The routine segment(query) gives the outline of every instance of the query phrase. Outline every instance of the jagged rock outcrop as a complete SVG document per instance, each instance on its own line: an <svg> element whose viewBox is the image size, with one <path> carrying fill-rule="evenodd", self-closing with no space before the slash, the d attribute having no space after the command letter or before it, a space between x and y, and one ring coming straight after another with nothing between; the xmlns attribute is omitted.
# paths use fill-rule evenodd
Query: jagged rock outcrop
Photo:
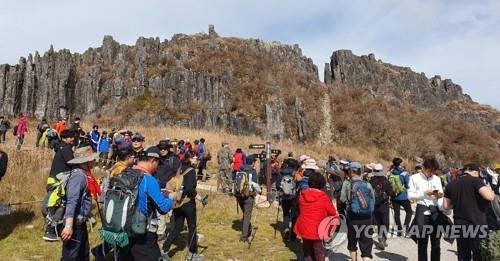
<svg viewBox="0 0 500 261"><path fill-rule="evenodd" d="M279 140L289 137L298 137L304 141L308 139L305 121L306 114L296 100L292 90L296 88L315 88L320 85L317 68L310 58L303 56L299 47L254 39L221 38L211 24L207 35L202 33L193 35L175 34L170 41L162 41L158 38L139 38L134 46L121 45L110 36L105 36L101 47L89 49L82 54L71 53L67 50L54 51L53 46L41 56L37 53L21 59L17 65L0 65L0 115L12 116L22 113L38 117L56 118L63 116L117 117L124 110L123 105L134 106L134 99L143 94L158 98L160 102L154 115L161 123L196 128L225 129L236 134L247 135L260 135ZM129 121L144 121L143 114L138 113L130 116ZM275 94L286 88L292 92L279 95ZM294 79L296 74L300 79Z"/></svg>
<svg viewBox="0 0 500 261"><path fill-rule="evenodd" d="M37 117L57 118L63 116L122 118L124 124L141 122L151 119L161 124L220 130L226 130L239 135L257 135L279 140L290 138L302 141L314 141L325 144L333 142L335 134L334 95L340 89L359 88L369 89L373 96L383 97L391 104L397 107L406 102L425 108L436 108L469 119L477 120L489 126L495 121L499 127L498 111L492 112L486 108L470 109L476 105L467 94L463 94L460 86L436 76L430 79L407 68L399 67L377 61L373 54L359 57L346 50L334 52L330 64L325 65L325 83L320 82L317 67L310 58L304 56L298 45L288 45L256 39L243 39L219 36L210 24L208 34L202 33L193 35L177 34L170 40L140 37L134 46L120 44L110 36L105 36L101 47L90 48L81 54L63 50L55 51L52 46L42 56L38 52L20 60L18 65L0 64L0 115L12 116L22 113Z"/></svg>
<svg viewBox="0 0 500 261"><path fill-rule="evenodd" d="M450 101L472 103L472 99L467 95L463 94L461 86L454 84L450 79L442 80L440 76L435 76L429 79L422 73L417 73L413 71L408 67L401 67L392 65L375 59L373 54L358 56L354 55L350 50L341 50L333 52L331 58L331 62L325 65L325 83L333 88L363 88L371 90L376 95L393 98L393 104L398 105L399 101L404 101L412 103L420 107L436 107Z"/></svg>

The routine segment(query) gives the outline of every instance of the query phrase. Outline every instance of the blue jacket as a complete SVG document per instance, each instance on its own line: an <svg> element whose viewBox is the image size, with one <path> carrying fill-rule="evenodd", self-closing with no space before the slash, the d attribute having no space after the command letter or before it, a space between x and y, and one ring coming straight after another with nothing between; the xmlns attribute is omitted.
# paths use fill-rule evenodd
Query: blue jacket
<svg viewBox="0 0 500 261"><path fill-rule="evenodd" d="M90 133L91 142L92 147L96 152L98 144L99 143L100 133L97 131L92 130Z"/></svg>
<svg viewBox="0 0 500 261"><path fill-rule="evenodd" d="M205 147L203 142L202 144L201 142L198 144L197 157L200 159L205 151Z"/></svg>
<svg viewBox="0 0 500 261"><path fill-rule="evenodd" d="M403 185L406 189L409 189L409 182L410 178L407 172L403 169L399 167L396 167L396 168L392 170L390 175L399 175L400 180ZM401 201L408 200L408 195L406 191L405 191L394 197L393 196L393 200L397 200Z"/></svg>
<svg viewBox="0 0 500 261"><path fill-rule="evenodd" d="M101 138L99 142L98 148L98 152L103 153L108 153L110 148L110 138L106 138Z"/></svg>
<svg viewBox="0 0 500 261"><path fill-rule="evenodd" d="M162 193L161 195L160 186L156 178L148 174L144 174L140 184L139 185L138 193L139 207L140 211L147 216L152 217L150 216L156 217L156 210L162 214L165 214L170 211L170 210L173 205L173 200L166 198Z"/></svg>
<svg viewBox="0 0 500 261"><path fill-rule="evenodd" d="M77 219L78 216L85 217L89 217L91 209L92 204L90 194L87 190L87 178L83 169L77 168L72 170L71 176L69 178L66 185L66 207L65 211L64 218L72 218Z"/></svg>
<svg viewBox="0 0 500 261"><path fill-rule="evenodd" d="M247 173L252 175L251 180L252 182L257 183L258 181L257 173L256 170L249 165L245 165L239 169Z"/></svg>

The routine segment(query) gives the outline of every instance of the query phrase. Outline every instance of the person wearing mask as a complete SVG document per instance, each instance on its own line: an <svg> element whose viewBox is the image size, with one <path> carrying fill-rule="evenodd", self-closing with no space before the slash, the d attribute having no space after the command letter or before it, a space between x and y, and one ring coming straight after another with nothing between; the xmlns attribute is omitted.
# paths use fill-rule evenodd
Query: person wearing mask
<svg viewBox="0 0 500 261"><path fill-rule="evenodd" d="M255 169L255 164L257 160L255 157L248 157L245 165L240 168L240 171L247 172L250 185L249 183L249 191L248 195L240 195L236 197L239 206L243 213L242 232L240 238L240 242L249 242L249 239L252 235L252 229L251 220L252 212L256 195L261 191L259 186L257 183L257 173Z"/></svg>
<svg viewBox="0 0 500 261"><path fill-rule="evenodd" d="M414 220L412 224L417 226L419 234L417 237L418 251L418 261L428 261L427 247L429 239L431 243L431 260L436 261L440 260L440 237L437 233L437 229L438 225L436 216L438 213L438 199L443 197L443 190L440 178L434 174L439 170L439 163L434 158L426 159L423 163L423 172L411 176L409 182L408 199L416 201L417 205ZM432 226L432 231L424 230L422 226Z"/></svg>
<svg viewBox="0 0 500 261"><path fill-rule="evenodd" d="M394 209L394 216L395 222L398 228L398 236L406 235L406 232L410 223L413 212L411 205L408 199L408 195L407 190L409 187L409 181L410 177L407 172L402 166L403 159L399 158L394 158L392 162L393 164L389 170L388 179L390 183L394 193L391 199L392 204ZM401 207L403 207L405 214L405 219L402 227L400 216Z"/></svg>
<svg viewBox="0 0 500 261"><path fill-rule="evenodd" d="M198 255L197 217L196 204L195 200L197 195L196 186L197 186L195 166L198 164L198 160L190 151L186 151L181 166L180 173L186 173L183 175L182 190L182 198L187 198L190 200L178 208L174 209L173 213L171 229L162 247L162 256L163 260L170 260L168 253L171 246L178 237L180 232L183 230L185 221L187 221L188 229L188 260L198 261L203 260L202 256Z"/></svg>
<svg viewBox="0 0 500 261"><path fill-rule="evenodd" d="M97 182L91 172L92 168L96 165L98 158L98 154L93 152L90 147L83 147L75 150L75 157L67 163L74 165L66 185L66 203L64 218L64 227L61 233L61 238L63 241L62 253L61 260L89 260L89 240L86 222L91 214L92 198L97 199L101 192Z"/></svg>
<svg viewBox="0 0 500 261"><path fill-rule="evenodd" d="M4 176L7 170L8 162L8 157L7 153L0 148L0 182Z"/></svg>
<svg viewBox="0 0 500 261"><path fill-rule="evenodd" d="M140 172L142 178L139 184L137 197L139 209L144 215L148 217L148 224L146 233L129 239L129 245L124 249L119 250L118 260L161 260L162 256L158 243L157 230L157 213L165 214L169 212L173 205L173 200L166 197L161 193L159 185L156 178L152 176L159 166L160 152L156 146L152 146L138 154L138 159L137 164L133 166L133 171ZM121 175L129 175L126 171Z"/></svg>
<svg viewBox="0 0 500 261"><path fill-rule="evenodd" d="M325 260L325 249L318 233L318 228L321 221L327 217L337 215L336 209L331 202L327 194L323 191L326 185L326 181L323 175L316 171L312 171L308 176L308 188L304 190L299 194L298 203L300 211L297 221L293 229L296 234L302 238L303 244L303 251L305 260L315 260L320 261Z"/></svg>
<svg viewBox="0 0 500 261"><path fill-rule="evenodd" d="M160 140L157 146L160 151L160 164L154 175L158 181L161 189L165 189L167 183L170 179L176 175L181 163L178 157L171 150L174 146L167 140ZM165 240L166 228L166 222L167 216L159 214L158 217L158 229L157 233L159 238L158 240L161 241Z"/></svg>
<svg viewBox="0 0 500 261"><path fill-rule="evenodd" d="M482 260L480 243L482 239L486 237L487 233L480 233L464 237L465 230L480 231L487 231L488 226L487 217L487 210L491 201L495 200L495 194L492 189L483 182L480 177L480 166L472 163L464 166L463 171L464 174L451 182L445 187L444 196L443 209L453 209L453 213L454 225L461 227L461 232L459 238L457 238L457 250L458 260L463 261L478 260Z"/></svg>
<svg viewBox="0 0 500 261"><path fill-rule="evenodd" d="M373 215L375 199L375 193L370 183L362 179L362 165L357 161L351 161L348 166L350 180L345 180L342 186L340 200L347 204L347 221L348 231L347 235L348 239L348 245L347 247L350 252L351 260L356 261L357 259L357 245L359 245L361 256L363 260L370 260L373 258L372 254L373 240L372 238L373 230L371 226L373 223L372 219ZM361 202L367 202L365 207ZM363 228L361 229L355 229L356 226ZM356 207L355 202L359 202Z"/></svg>

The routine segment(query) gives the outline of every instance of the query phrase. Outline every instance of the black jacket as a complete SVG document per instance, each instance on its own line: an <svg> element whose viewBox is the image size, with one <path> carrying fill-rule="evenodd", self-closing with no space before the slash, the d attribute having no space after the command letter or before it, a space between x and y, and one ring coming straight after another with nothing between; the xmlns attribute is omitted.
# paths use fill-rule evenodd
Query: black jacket
<svg viewBox="0 0 500 261"><path fill-rule="evenodd" d="M183 163L181 166L181 174L189 168L193 168L189 172L184 175L183 180L183 196L186 196L194 200L197 194L196 188L197 184L196 173L195 168L188 164Z"/></svg>
<svg viewBox="0 0 500 261"><path fill-rule="evenodd" d="M0 179L4 176L7 170L8 158L8 154L2 151L3 152L0 152Z"/></svg>
<svg viewBox="0 0 500 261"><path fill-rule="evenodd" d="M166 157L162 157L160 160L160 164L154 175L157 179L160 184L160 187L163 188L165 187L167 182L173 177L175 176L181 164L179 159L173 152L169 152Z"/></svg>
<svg viewBox="0 0 500 261"><path fill-rule="evenodd" d="M51 177L56 177L57 174L63 172L72 170L72 166L67 162L74 158L72 147L73 146L64 142L61 142L54 156L51 167L50 174Z"/></svg>

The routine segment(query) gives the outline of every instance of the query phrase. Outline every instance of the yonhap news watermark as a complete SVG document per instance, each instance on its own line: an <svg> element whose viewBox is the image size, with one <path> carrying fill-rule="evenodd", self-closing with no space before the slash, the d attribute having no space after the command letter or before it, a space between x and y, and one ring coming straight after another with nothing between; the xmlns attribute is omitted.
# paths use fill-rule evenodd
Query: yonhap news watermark
<svg viewBox="0 0 500 261"><path fill-rule="evenodd" d="M459 238L487 238L489 230L487 225L445 225L447 226L439 225L415 225L409 227L406 231L406 237L415 237L419 238L424 237L427 235L435 235L437 237L441 237L454 239ZM361 234L368 238L376 229L378 234L382 233L390 237L397 237L397 233L402 231L396 226L388 226L390 227L382 226L377 229L377 225L353 225L357 238L361 237Z"/></svg>

